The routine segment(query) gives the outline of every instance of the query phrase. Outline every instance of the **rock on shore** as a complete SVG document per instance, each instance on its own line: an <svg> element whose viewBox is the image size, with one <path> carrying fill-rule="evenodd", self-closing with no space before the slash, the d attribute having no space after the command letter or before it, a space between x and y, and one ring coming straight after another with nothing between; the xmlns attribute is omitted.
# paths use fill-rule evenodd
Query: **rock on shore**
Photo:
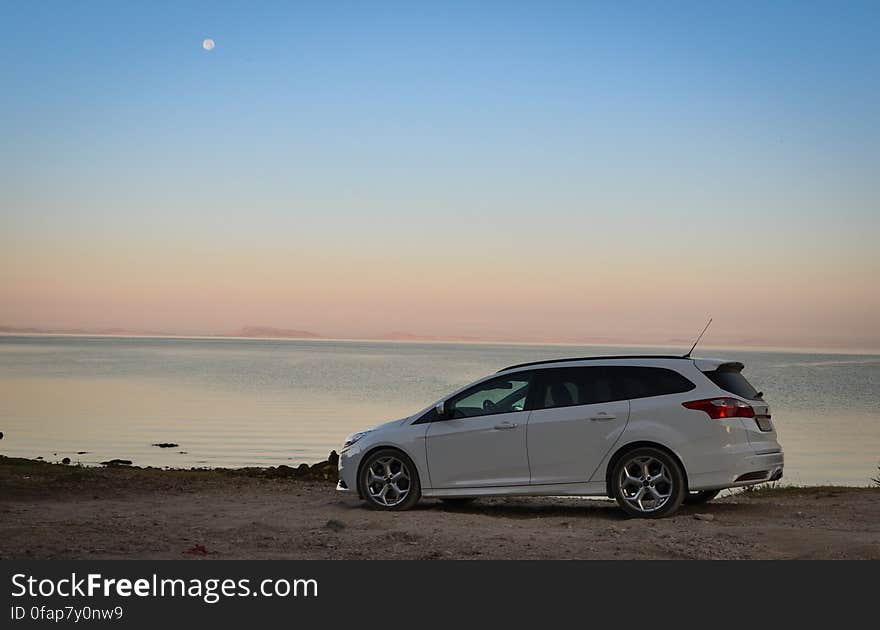
<svg viewBox="0 0 880 630"><path fill-rule="evenodd" d="M257 476L269 478L292 478L308 480L331 480L335 481L337 477L337 469L339 457L335 450L330 452L327 460L311 465L303 463L296 467L284 465L259 469L244 469L253 473Z"/></svg>

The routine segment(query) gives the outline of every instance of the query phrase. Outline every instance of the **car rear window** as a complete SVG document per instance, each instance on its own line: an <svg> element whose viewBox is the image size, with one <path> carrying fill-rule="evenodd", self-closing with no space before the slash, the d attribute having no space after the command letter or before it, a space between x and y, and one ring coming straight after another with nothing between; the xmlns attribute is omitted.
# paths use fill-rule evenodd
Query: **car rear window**
<svg viewBox="0 0 880 630"><path fill-rule="evenodd" d="M704 373L712 382L720 388L728 392L749 400L754 400L759 398L758 392L748 381L738 368L726 368L722 366L721 368Z"/></svg>
<svg viewBox="0 0 880 630"><path fill-rule="evenodd" d="M541 409L602 403L620 399L616 392L609 368L603 367L578 367L574 368L560 368L540 370L538 390L534 402L535 408Z"/></svg>

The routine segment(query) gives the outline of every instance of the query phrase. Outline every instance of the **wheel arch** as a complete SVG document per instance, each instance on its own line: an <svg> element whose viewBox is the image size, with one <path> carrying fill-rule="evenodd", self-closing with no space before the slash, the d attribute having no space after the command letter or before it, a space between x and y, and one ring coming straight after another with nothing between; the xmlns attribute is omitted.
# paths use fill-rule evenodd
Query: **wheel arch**
<svg viewBox="0 0 880 630"><path fill-rule="evenodd" d="M663 451L672 457L680 467L684 479L685 489L686 493L689 485L687 471L685 466L680 456L672 449L667 446L660 443L647 440L642 440L628 443L618 448L609 460L605 473L606 493L609 498L613 498L613 494L611 486L612 471L621 457L627 453L638 448L649 447Z"/></svg>

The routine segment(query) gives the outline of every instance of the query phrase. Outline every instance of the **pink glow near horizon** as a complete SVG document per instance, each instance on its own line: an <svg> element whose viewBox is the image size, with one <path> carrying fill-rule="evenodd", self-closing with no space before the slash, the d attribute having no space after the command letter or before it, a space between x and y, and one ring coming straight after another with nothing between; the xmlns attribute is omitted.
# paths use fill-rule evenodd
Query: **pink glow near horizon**
<svg viewBox="0 0 880 630"><path fill-rule="evenodd" d="M75 249L55 258L35 249L29 251L19 245L13 259L5 251L0 325L80 329L117 328L191 334L229 332L250 324L304 330L331 337L372 337L399 331L418 335L516 340L607 340L623 343L662 343L690 337L710 313L716 317L711 336L718 343L876 348L875 323L878 300L858 277L824 268L825 281L798 269L776 268L768 281L752 281L761 274L744 263L735 267L740 270L720 283L711 266L692 265L687 256L621 260L613 265L591 255L549 256L546 261L508 257L485 261L481 255L415 256L410 252L378 259L363 251L320 257L293 251L269 256L239 250L215 257L193 257L191 252L170 250L155 256L104 257L89 248Z"/></svg>

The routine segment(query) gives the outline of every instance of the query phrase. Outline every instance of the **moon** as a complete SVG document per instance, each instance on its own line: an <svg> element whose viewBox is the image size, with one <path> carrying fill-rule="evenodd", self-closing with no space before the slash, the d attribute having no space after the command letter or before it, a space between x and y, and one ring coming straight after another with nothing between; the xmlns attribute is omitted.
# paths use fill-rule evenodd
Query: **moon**
<svg viewBox="0 0 880 630"><path fill-rule="evenodd" d="M213 50L215 46L215 44L214 40L210 38L207 38L202 41L202 46L204 50L209 51Z"/></svg>

